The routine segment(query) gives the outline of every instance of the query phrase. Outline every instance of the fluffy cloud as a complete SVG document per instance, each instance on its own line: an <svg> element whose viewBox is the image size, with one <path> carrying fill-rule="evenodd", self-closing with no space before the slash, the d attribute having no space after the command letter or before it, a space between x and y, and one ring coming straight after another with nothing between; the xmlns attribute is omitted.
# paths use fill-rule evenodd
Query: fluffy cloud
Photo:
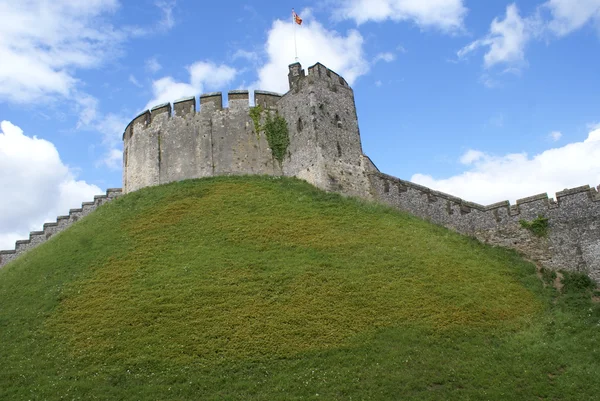
<svg viewBox="0 0 600 401"><path fill-rule="evenodd" d="M389 19L395 21L410 21L423 28L437 28L443 31L456 31L462 28L464 18L468 12L463 0L430 0L426 1L420 0L339 0L336 12L342 18L355 20L359 25L368 21L381 21Z"/></svg>
<svg viewBox="0 0 600 401"><path fill-rule="evenodd" d="M593 21L600 24L600 0L550 0L542 6L551 11L552 17L548 24L549 29L559 36L563 36L581 28L589 22Z"/></svg>
<svg viewBox="0 0 600 401"><path fill-rule="evenodd" d="M193 64L187 68L190 78L189 82L178 82L173 77L169 76L158 79L153 82L153 98L146 104L146 109L163 103L172 102L183 97L199 95L206 90L213 90L218 89L228 84L235 78L238 73L236 69L223 64L219 65L210 62L200 61Z"/></svg>
<svg viewBox="0 0 600 401"><path fill-rule="evenodd" d="M67 214L69 209L79 207L83 201L92 201L94 196L103 193L98 187L76 179L74 173L62 162L54 145L48 141L24 135L21 129L7 121L1 121L0 126L0 187L4 189L0 202L0 235L0 249L14 249L14 240L28 238L29 231L41 229L44 222L55 221L57 216Z"/></svg>
<svg viewBox="0 0 600 401"><path fill-rule="evenodd" d="M295 60L294 37L294 29L296 29L297 48L300 61L305 67L320 62L343 76L351 84L360 76L369 71L369 64L365 59L363 51L363 38L357 30L351 30L344 36L335 31L328 30L311 16L308 9L299 14L304 18L304 24L297 29L291 21L276 20L270 29L265 47L267 61L258 71L259 81L253 85L260 89L284 93L289 89L287 80L288 66Z"/></svg>
<svg viewBox="0 0 600 401"><path fill-rule="evenodd" d="M560 148L549 149L531 158L526 153L494 156L479 151L469 150L459 161L470 168L463 173L446 179L435 179L429 175L415 174L410 181L485 205L508 199L513 202L517 199L545 192L554 197L556 191L588 184L594 186L600 184L600 128L590 132L587 139L582 142L572 143Z"/></svg>
<svg viewBox="0 0 600 401"><path fill-rule="evenodd" d="M516 64L521 64L525 61L524 52L525 47L532 35L532 29L537 25L531 20L523 19L520 15L517 6L514 4L507 6L505 19L501 20L497 18L492 21L489 34L485 37L475 41L466 46L458 52L459 58L463 58L468 54L481 47L485 47L489 49L484 56L485 67L489 68L499 63Z"/></svg>
<svg viewBox="0 0 600 401"><path fill-rule="evenodd" d="M590 22L595 22L600 28L600 0L550 0L537 7L531 15L526 17L521 16L517 7L514 3L507 7L504 19L495 18L491 24L489 33L484 37L473 42L459 50L457 54L459 58L463 58L470 53L480 48L488 49L484 56L485 67L489 68L499 64L508 65L507 72L518 72L518 67L525 65L525 49L530 40L543 38L550 39L550 35L564 36L583 27Z"/></svg>
<svg viewBox="0 0 600 401"><path fill-rule="evenodd" d="M77 83L73 73L73 69L97 67L114 49L114 45L122 40L122 34L115 31L113 27L103 21L102 17L115 11L118 7L118 0L93 0L81 2L75 2L68 0L55 0L51 2L40 0L5 0L0 3L0 13L2 20L0 27L0 92L0 99L19 103L32 102L48 96L70 96Z"/></svg>

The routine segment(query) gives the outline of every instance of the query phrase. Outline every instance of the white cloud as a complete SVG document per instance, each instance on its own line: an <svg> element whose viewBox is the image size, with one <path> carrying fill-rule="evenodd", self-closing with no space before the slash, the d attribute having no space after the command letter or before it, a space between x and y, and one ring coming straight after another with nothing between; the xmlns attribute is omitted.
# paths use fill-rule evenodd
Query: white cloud
<svg viewBox="0 0 600 401"><path fill-rule="evenodd" d="M211 62L199 61L187 67L190 77L190 82L179 82L170 76L164 77L153 82L153 98L149 101L145 107L147 109L163 103L172 102L183 97L199 95L207 89L211 90L218 89L232 81L238 73L236 69L223 64L217 65Z"/></svg>
<svg viewBox="0 0 600 401"><path fill-rule="evenodd" d="M77 128L81 128L90 125L97 119L98 115L98 107L99 101L94 97L90 95L82 93L76 98L75 105L77 111L79 116L79 119L77 124Z"/></svg>
<svg viewBox="0 0 600 401"><path fill-rule="evenodd" d="M338 18L353 19L359 24L369 21L383 21L389 19L395 21L410 21L422 28L435 28L445 31L454 31L461 30L463 26L463 21L468 11L462 0L351 0L340 0L335 12Z"/></svg>
<svg viewBox="0 0 600 401"><path fill-rule="evenodd" d="M554 141L557 141L561 139L562 137L562 133L558 131L554 131L549 134L549 138Z"/></svg>
<svg viewBox="0 0 600 401"><path fill-rule="evenodd" d="M162 69L162 66L158 61L156 57L152 57L152 58L146 60L145 63L145 69L151 73L154 74L158 72L158 71Z"/></svg>
<svg viewBox="0 0 600 401"><path fill-rule="evenodd" d="M368 72L370 64L364 59L363 44L363 38L357 30L350 30L345 37L334 30L328 30L312 17L308 9L299 14L303 16L304 22L302 26L296 28L291 21L276 20L269 31L265 49L268 61L258 70L259 80L254 86L260 89L284 93L288 91L288 65L294 62L295 58L294 43L294 29L296 29L297 47L300 61L305 67L320 62L341 75L351 84L360 76Z"/></svg>
<svg viewBox="0 0 600 401"><path fill-rule="evenodd" d="M260 56L257 52L249 51L241 49L239 49L233 54L232 59L234 60L241 59L245 59L254 63L258 62L260 58Z"/></svg>
<svg viewBox="0 0 600 401"><path fill-rule="evenodd" d="M137 79L133 74L130 74L128 80L135 86L142 88L143 86Z"/></svg>
<svg viewBox="0 0 600 401"><path fill-rule="evenodd" d="M102 114L95 109L98 103L90 102L90 111L81 115L89 115L89 118L85 119L80 118L78 125L78 129L92 130L101 134L103 148L106 150L101 159L95 161L95 167L105 166L112 170L119 170L122 166L121 162L122 154L122 135L125 128L131 120L131 116L118 115L113 113Z"/></svg>
<svg viewBox="0 0 600 401"><path fill-rule="evenodd" d="M161 20L158 22L159 29L166 31L174 27L175 21L173 15L173 10L176 5L176 1L172 0L170 1L156 1L155 4L161 11L163 15Z"/></svg>
<svg viewBox="0 0 600 401"><path fill-rule="evenodd" d="M562 36L566 35L576 30L581 28L589 22L593 21L598 24L600 21L600 0L550 0L543 5L543 8L549 9L552 17L548 24L549 29L557 35Z"/></svg>
<svg viewBox="0 0 600 401"><path fill-rule="evenodd" d="M471 149L466 152L466 153L462 155L459 162L465 165L470 165L480 160L486 156L483 152L476 150Z"/></svg>
<svg viewBox="0 0 600 401"><path fill-rule="evenodd" d="M385 53L380 53L375 56L372 63L374 64L380 61L390 62L395 61L396 57L393 53L389 52L383 52Z"/></svg>
<svg viewBox="0 0 600 401"><path fill-rule="evenodd" d="M0 249L14 249L16 239L26 239L31 230L41 230L44 222L55 221L57 216L67 214L70 208L81 207L81 202L93 200L93 196L103 193L98 187L76 179L72 170L61 161L57 150L53 144L45 140L24 135L20 128L7 121L1 121L0 126L0 186L3 190L0 200L0 238Z"/></svg>
<svg viewBox="0 0 600 401"><path fill-rule="evenodd" d="M525 54L525 48L531 40L544 38L549 39L547 34L551 33L557 36L564 36L583 27L590 22L595 23L600 31L600 0L550 0L537 7L533 13L525 18L521 16L515 3L507 5L506 14L503 20L495 18L491 24L489 33L484 37L474 41L461 49L457 53L459 59L464 57L480 48L488 49L484 56L484 64L487 69L503 63L509 67L502 72L520 75L520 67L526 65Z"/></svg>
<svg viewBox="0 0 600 401"><path fill-rule="evenodd" d="M98 161L96 165L104 165L112 170L118 170L122 168L122 158L123 152L119 149L114 148L105 153L103 158Z"/></svg>
<svg viewBox="0 0 600 401"><path fill-rule="evenodd" d="M600 128L590 132L587 139L582 142L572 143L559 148L550 149L531 158L525 153L494 156L478 151L471 150L461 157L461 161L472 167L463 173L446 179L435 179L428 175L416 174L411 178L413 182L472 201L484 204L490 204L508 199L513 202L517 199L545 192L554 197L556 191L588 184L594 186L600 184Z"/></svg>
<svg viewBox="0 0 600 401"><path fill-rule="evenodd" d="M124 39L122 34L104 21L103 17L112 13L118 8L118 0L94 0L82 2L75 2L67 0L55 0L51 2L40 0L5 0L0 3L0 74L0 99L18 103L34 102L51 96L70 97L78 82L73 73L75 69L96 67L113 54L116 46Z"/></svg>
<svg viewBox="0 0 600 401"><path fill-rule="evenodd" d="M520 16L518 8L514 3L507 7L505 18L502 20L495 18L491 24L490 31L484 38L474 41L457 52L458 58L463 58L468 54L482 47L489 49L484 56L484 62L486 69L500 63L522 65L525 61L524 49L526 45L531 38L533 33L533 29L537 26L533 20L525 19Z"/></svg>

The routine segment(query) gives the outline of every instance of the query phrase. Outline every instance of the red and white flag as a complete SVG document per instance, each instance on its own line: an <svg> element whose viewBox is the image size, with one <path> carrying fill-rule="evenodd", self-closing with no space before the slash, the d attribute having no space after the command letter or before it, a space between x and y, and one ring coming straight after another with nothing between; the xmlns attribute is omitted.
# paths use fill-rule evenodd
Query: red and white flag
<svg viewBox="0 0 600 401"><path fill-rule="evenodd" d="M292 13L293 19L296 24L301 25L302 23L302 18L299 17L301 16L298 16L294 10L295 9L292 9Z"/></svg>

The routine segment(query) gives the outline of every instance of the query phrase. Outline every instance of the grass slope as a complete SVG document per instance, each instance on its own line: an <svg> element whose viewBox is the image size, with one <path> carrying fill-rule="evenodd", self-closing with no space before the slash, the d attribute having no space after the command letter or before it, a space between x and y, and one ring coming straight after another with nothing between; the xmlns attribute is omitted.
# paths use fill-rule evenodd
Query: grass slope
<svg viewBox="0 0 600 401"><path fill-rule="evenodd" d="M0 270L0 398L4 400L104 399L119 400L292 400L296 399L527 400L592 400L600 391L600 308L591 302L592 284L583 276L566 274L562 294L538 279L535 267L508 250L493 248L396 211L322 192L299 180L256 177L225 177L181 182L137 191L102 207L66 231Z"/></svg>

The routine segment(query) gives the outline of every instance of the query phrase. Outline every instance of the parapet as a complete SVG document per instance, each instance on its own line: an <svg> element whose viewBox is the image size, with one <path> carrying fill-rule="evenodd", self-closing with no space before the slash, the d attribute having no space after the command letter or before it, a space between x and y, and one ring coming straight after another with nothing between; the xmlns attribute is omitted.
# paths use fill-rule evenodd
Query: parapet
<svg viewBox="0 0 600 401"><path fill-rule="evenodd" d="M549 198L548 194L544 193L524 198L518 199L513 206L508 200L488 205L483 205L469 201L404 180L378 172L371 172L370 175L378 178L383 181L382 193L385 197L388 192L390 195L397 196L396 194L391 194L392 186L396 187L399 197L403 193L411 189L420 193L431 203L435 202L438 198L461 207L462 214L467 214L474 210L482 212L492 211L504 208L509 211L511 216L519 215L525 212L528 214L545 214L548 210L559 208L562 204L572 202L600 202L600 195L596 188L591 188L587 185L561 191L556 193L556 200Z"/></svg>
<svg viewBox="0 0 600 401"><path fill-rule="evenodd" d="M338 74L332 70L326 67L322 63L317 63L308 69L308 75L320 79L327 81L333 84L338 85L349 88L349 86L346 80Z"/></svg>
<svg viewBox="0 0 600 401"><path fill-rule="evenodd" d="M128 140L132 137L133 133L133 127L137 124L141 124L145 128L150 122L150 111L145 110L133 119L127 126L123 135L123 141Z"/></svg>
<svg viewBox="0 0 600 401"><path fill-rule="evenodd" d="M199 100L199 109L197 106L196 97L191 97L183 98L175 101L171 107L171 103L165 103L154 107L150 110L144 111L137 116L129 123L124 132L123 137L124 141L129 140L133 134L133 127L140 124L143 129L157 119L164 115L168 118L175 117L187 118L203 110L217 111L228 110L223 105L223 94L220 92L213 92L200 95ZM258 90L254 91L254 105L259 105L266 109L274 109L283 95L277 93ZM250 94L248 90L233 90L228 92L228 101L230 109L248 108L249 104Z"/></svg>
<svg viewBox="0 0 600 401"><path fill-rule="evenodd" d="M172 113L171 105L170 103L166 103L153 107L150 111L150 123L152 123L157 118L161 115L165 114L168 116L166 117L171 117Z"/></svg>
<svg viewBox="0 0 600 401"><path fill-rule="evenodd" d="M229 108L233 109L244 108L249 108L249 90L233 90L228 92L228 96Z"/></svg>
<svg viewBox="0 0 600 401"><path fill-rule="evenodd" d="M254 102L255 106L259 106L265 109L272 109L276 107L277 102L281 99L282 95L277 93L257 90L254 93Z"/></svg>
<svg viewBox="0 0 600 401"><path fill-rule="evenodd" d="M210 93L204 94L200 96L200 101L201 109L204 107L214 107L215 110L222 110L223 107L222 94L221 92L214 92Z"/></svg>
<svg viewBox="0 0 600 401"><path fill-rule="evenodd" d="M174 110L177 117L184 117L195 114L196 110L196 97L189 97L181 99L175 101L173 105Z"/></svg>

